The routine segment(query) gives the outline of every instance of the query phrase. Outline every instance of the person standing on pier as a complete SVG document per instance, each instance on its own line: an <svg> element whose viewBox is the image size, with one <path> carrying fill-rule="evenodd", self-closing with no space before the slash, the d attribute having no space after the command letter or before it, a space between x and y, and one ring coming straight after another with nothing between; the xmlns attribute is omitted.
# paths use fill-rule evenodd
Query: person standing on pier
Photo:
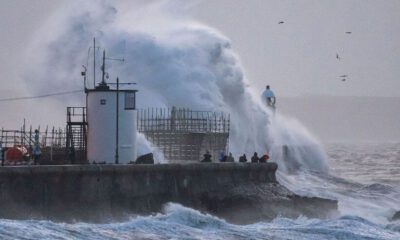
<svg viewBox="0 0 400 240"><path fill-rule="evenodd" d="M39 160L41 155L41 151L39 141L39 132L36 128L35 133L35 137L34 135L35 140L32 154L33 155L34 163L35 165L39 164Z"/></svg>
<svg viewBox="0 0 400 240"><path fill-rule="evenodd" d="M271 90L269 85L267 85L266 88L267 89L263 92L262 97L263 101L265 102L267 106L273 108L271 109L275 109L276 99L274 92Z"/></svg>
<svg viewBox="0 0 400 240"><path fill-rule="evenodd" d="M213 156L209 153L208 149L204 155L203 154L204 158L201 162L212 162L211 157Z"/></svg>
<svg viewBox="0 0 400 240"><path fill-rule="evenodd" d="M257 152L255 152L251 159L251 162L254 163L258 163L259 162L259 158Z"/></svg>
<svg viewBox="0 0 400 240"><path fill-rule="evenodd" d="M260 163L266 163L268 161L269 157L269 156L270 155L266 154L262 156L259 160Z"/></svg>
<svg viewBox="0 0 400 240"><path fill-rule="evenodd" d="M243 163L247 162L247 159L246 154L243 154L243 155L239 157L239 162Z"/></svg>

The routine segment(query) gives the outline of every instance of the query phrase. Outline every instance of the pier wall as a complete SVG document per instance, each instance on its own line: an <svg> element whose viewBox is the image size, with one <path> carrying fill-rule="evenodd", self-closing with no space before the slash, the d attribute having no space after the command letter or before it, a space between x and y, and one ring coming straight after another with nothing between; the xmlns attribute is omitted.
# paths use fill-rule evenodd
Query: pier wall
<svg viewBox="0 0 400 240"><path fill-rule="evenodd" d="M225 191L230 187L250 183L254 184L271 183L276 183L275 173L278 165L274 163L261 164L221 163L197 163L193 164L128 165L77 165L0 167L0 218L39 218L89 220L100 220L106 218L133 214L145 214L159 211L166 202L177 202L189 206L205 209L212 208L216 197L223 196Z"/></svg>

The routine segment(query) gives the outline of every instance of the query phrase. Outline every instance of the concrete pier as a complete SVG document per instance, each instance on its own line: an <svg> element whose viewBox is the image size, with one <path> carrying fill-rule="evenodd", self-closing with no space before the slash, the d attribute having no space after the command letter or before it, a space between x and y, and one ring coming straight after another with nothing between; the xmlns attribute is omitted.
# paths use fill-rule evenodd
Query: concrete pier
<svg viewBox="0 0 400 240"><path fill-rule="evenodd" d="M244 186L248 184L277 184L275 173L278 165L274 163L259 164L239 163L197 163L193 164L128 165L77 165L0 167L0 218L15 218L22 219L33 218L85 220L100 221L105 218L119 217L130 214L146 214L159 211L166 202L176 202L189 206L211 211L219 209L229 204L231 192L227 194L236 186Z"/></svg>

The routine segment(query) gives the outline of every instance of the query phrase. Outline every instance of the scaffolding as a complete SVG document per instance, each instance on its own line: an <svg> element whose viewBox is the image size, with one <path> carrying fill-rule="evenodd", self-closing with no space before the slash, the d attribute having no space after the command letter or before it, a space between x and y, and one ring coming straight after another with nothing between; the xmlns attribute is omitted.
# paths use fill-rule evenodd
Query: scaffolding
<svg viewBox="0 0 400 240"><path fill-rule="evenodd" d="M39 131L39 142L42 154L42 159L47 159L46 163L51 163L56 164L60 161L64 161L63 157L65 153L66 143L66 129L64 129L46 126L44 130L41 130L41 126L39 126L35 129L31 126L27 129L25 124L18 130L5 130L3 127L0 131L0 141L2 144L3 149L7 149L15 147L19 147L26 150L28 160L32 154L32 150L35 142L35 130Z"/></svg>
<svg viewBox="0 0 400 240"><path fill-rule="evenodd" d="M41 152L40 164L47 164L86 163L87 135L86 107L67 107L67 123L65 128L58 128L46 126L44 130L39 126L35 129L30 126L27 130L25 123L23 125L19 130L6 130L2 128L0 131L0 141L4 149L19 147L26 150L28 160L31 156L33 147L35 144L35 130L39 130L39 141Z"/></svg>
<svg viewBox="0 0 400 240"><path fill-rule="evenodd" d="M24 126L19 130L5 130L3 127L0 131L0 142L2 142L2 147L8 148L18 146L32 147L34 144L34 130L31 125L27 131ZM57 148L65 148L65 140L66 138L65 129L57 128L54 127L50 128L47 125L44 131L40 131L40 125L36 129L39 131L40 139L40 148L48 148L52 147Z"/></svg>
<svg viewBox="0 0 400 240"><path fill-rule="evenodd" d="M144 134L145 137L163 152L165 158L172 162L176 162L197 161L201 160L206 151L209 151L213 157L214 162L221 153L227 154L228 150L228 144L230 124L230 116L222 112L198 111L182 108L173 107L172 109L166 108L157 108L139 109L137 117L138 127L138 131Z"/></svg>

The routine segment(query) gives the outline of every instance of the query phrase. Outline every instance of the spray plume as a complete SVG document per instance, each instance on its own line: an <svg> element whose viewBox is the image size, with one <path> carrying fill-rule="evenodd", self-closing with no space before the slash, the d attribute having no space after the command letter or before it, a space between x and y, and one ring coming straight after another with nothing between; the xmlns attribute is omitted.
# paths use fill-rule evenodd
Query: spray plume
<svg viewBox="0 0 400 240"><path fill-rule="evenodd" d="M326 157L317 142L299 123L287 120L278 114L274 116L261 102L258 96L251 94L253 90L245 86L250 84L246 78L238 57L231 48L230 41L218 31L193 20L183 14L185 11L175 11L183 8L173 1L164 1L143 5L133 5L121 12L106 1L82 1L62 9L60 13L54 16L38 35L41 39L34 41L28 52L36 57L34 68L28 70L29 82L37 89L75 87L83 84L77 77L83 63L93 60L87 51L95 36L101 46L106 48L110 57L122 57L127 60L122 64L118 62L107 62L106 70L110 76L110 81L118 76L125 81L137 81L139 90L138 101L138 108L153 107L166 107L177 106L198 110L221 111L230 113L231 119L230 148L235 157L245 153L249 155L256 151L262 154L269 150L272 159L278 162L282 170L305 168L320 171L327 171ZM282 150L283 145L288 146L292 161L283 161ZM152 146L147 143L141 143L140 146ZM100 77L100 64L97 70ZM89 83L91 78L89 70Z"/></svg>

